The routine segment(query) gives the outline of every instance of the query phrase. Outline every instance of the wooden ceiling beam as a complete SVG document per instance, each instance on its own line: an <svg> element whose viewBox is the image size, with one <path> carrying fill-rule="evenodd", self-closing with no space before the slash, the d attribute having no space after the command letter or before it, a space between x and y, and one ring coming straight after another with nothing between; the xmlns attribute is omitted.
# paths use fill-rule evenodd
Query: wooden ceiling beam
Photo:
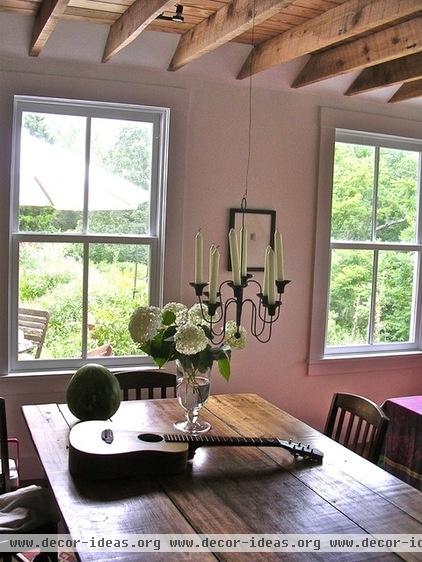
<svg viewBox="0 0 422 562"><path fill-rule="evenodd" d="M412 99L417 98L422 96L422 79L417 80L403 84L391 98L390 97L389 103L393 103Z"/></svg>
<svg viewBox="0 0 422 562"><path fill-rule="evenodd" d="M237 79L243 79L249 76L298 57L330 46L337 43L414 14L421 10L421 0L350 0L292 29L262 43L253 49L243 65Z"/></svg>
<svg viewBox="0 0 422 562"><path fill-rule="evenodd" d="M34 22L30 47L29 52L29 56L38 56L54 30L59 20L63 14L67 6L69 0L44 0L40 6Z"/></svg>
<svg viewBox="0 0 422 562"><path fill-rule="evenodd" d="M353 95L401 83L412 81L422 77L422 52L370 67L362 71L345 93L345 95Z"/></svg>
<svg viewBox="0 0 422 562"><path fill-rule="evenodd" d="M422 17L418 17L340 46L312 55L291 86L295 88L301 87L341 75L348 72L365 68L391 60L422 51Z"/></svg>
<svg viewBox="0 0 422 562"><path fill-rule="evenodd" d="M228 42L245 32L252 29L253 25L258 25L270 18L294 2L294 0L255 0L255 17L253 17L250 0L234 0L229 4L225 5L209 17L181 36L177 47L170 64L168 70L175 71L192 61Z"/></svg>
<svg viewBox="0 0 422 562"><path fill-rule="evenodd" d="M136 0L133 4L111 25L104 52L102 62L107 62L113 56L127 46L159 15L168 8L174 7L176 0Z"/></svg>

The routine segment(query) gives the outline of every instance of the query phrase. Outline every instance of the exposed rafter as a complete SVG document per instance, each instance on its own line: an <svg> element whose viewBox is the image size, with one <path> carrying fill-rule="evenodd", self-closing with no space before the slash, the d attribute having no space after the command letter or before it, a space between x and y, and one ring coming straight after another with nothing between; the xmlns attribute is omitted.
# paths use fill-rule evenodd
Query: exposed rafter
<svg viewBox="0 0 422 562"><path fill-rule="evenodd" d="M301 56L330 46L336 43L350 38L416 13L421 10L421 0L350 0L310 20L255 47L243 65L237 79L242 79L277 65Z"/></svg>
<svg viewBox="0 0 422 562"><path fill-rule="evenodd" d="M132 42L158 15L168 8L175 6L175 0L136 0L119 18L116 22L111 25L104 52L102 61L106 62L113 56Z"/></svg>
<svg viewBox="0 0 422 562"><path fill-rule="evenodd" d="M291 87L302 87L326 79L338 76L351 71L357 70L422 51L422 18L418 17L413 19L348 43L311 56L309 60L293 83Z"/></svg>
<svg viewBox="0 0 422 562"><path fill-rule="evenodd" d="M295 0L256 0L255 7L255 17L253 18L250 0L233 0L233 2L225 5L207 19L203 21L181 36L168 70L174 71L179 69L190 62L226 43L252 28L253 24L258 25L276 14L282 9L292 4Z"/></svg>
<svg viewBox="0 0 422 562"><path fill-rule="evenodd" d="M398 101L403 101L415 98L422 97L422 79L417 80L403 84L391 98L388 103L400 102Z"/></svg>
<svg viewBox="0 0 422 562"><path fill-rule="evenodd" d="M63 14L67 6L69 0L43 0L35 19L33 27L31 43L29 53L32 56L38 56L54 30L58 21Z"/></svg>
<svg viewBox="0 0 422 562"><path fill-rule="evenodd" d="M373 66L362 71L345 93L347 95L353 95L404 82L408 82L422 77L422 52Z"/></svg>

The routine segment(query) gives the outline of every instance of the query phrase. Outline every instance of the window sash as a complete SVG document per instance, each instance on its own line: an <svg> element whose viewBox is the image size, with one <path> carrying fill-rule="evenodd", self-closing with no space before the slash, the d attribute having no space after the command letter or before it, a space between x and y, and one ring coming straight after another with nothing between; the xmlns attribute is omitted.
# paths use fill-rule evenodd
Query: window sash
<svg viewBox="0 0 422 562"><path fill-rule="evenodd" d="M328 356L333 355L357 353L415 350L419 349L420 333L420 323L414 320L419 317L421 296L420 277L422 249L422 245L418 244L411 244L373 243L367 242L363 243L355 242L334 242L330 244L330 256L329 279L331 276L331 260L332 250L338 249L357 250L366 250L373 251L374 255L372 267L371 298L369 306L370 317L369 318L369 344L333 345L327 344L328 329L329 301L331 293L330 283L328 283L327 302L326 327L324 341L324 354ZM415 263L413 299L411 305L411 316L410 320L409 333L415 336L407 342L373 343L375 323L377 283L378 269L378 258L380 250L384 250L408 252L413 252L416 257Z"/></svg>
<svg viewBox="0 0 422 562"><path fill-rule="evenodd" d="M422 140L379 134L375 134L344 129L326 128L321 130L321 140L331 144L333 150L324 154L325 162L321 162L319 182L320 186L325 184L325 193L320 202L318 213L317 238L323 236L324 231L327 242L325 263L326 267L325 271L316 272L315 284L325 286L325 295L323 301L313 305L312 333L318 330L320 334L319 339L312 335L311 342L311 361L323 356L357 356L361 354L369 354L391 352L415 351L421 348L421 314L422 286L421 275L422 237L421 203L422 199ZM328 346L326 342L328 322L330 290L331 264L331 254L333 249L365 249L378 252L380 250L411 251L416 253L416 271L414 299L412 306L411 330L415 335L415 341L383 344ZM331 227L335 142L345 142L353 144L359 144L376 147L374 183L375 192L378 184L379 148L392 148L419 152L418 204L416 221L417 239L415 243L402 242L392 243L388 242L331 240ZM375 306L376 279L372 279L370 334L373 333ZM374 241L374 228L376 228L376 192L373 204L372 237ZM324 216L326 217L325 225L320 223ZM325 209L321 213L321 207L325 201ZM320 353L314 353L319 347Z"/></svg>
<svg viewBox="0 0 422 562"><path fill-rule="evenodd" d="M86 351L87 329L88 270L89 260L88 249L90 243L129 244L147 245L150 249L149 302L153 305L162 306L163 285L166 197L169 126L170 109L163 108L121 104L15 96L14 109L14 122L12 152L12 174L9 269L9 323L10 327L9 346L9 370L13 372L24 371L61 370L80 366L85 360L81 358L69 359L44 359L18 360L18 319L19 297L19 243L24 242L71 242L84 244L83 276L83 314L81 328L83 353ZM19 183L22 116L23 112L33 112L82 116L87 118L85 145L85 193L83 215L83 233L49 233L19 232ZM90 134L91 119L96 117L153 123L150 205L150 235L140 235L92 234L87 231ZM95 361L106 365L151 364L151 359L147 357L112 356L108 357L95 358Z"/></svg>

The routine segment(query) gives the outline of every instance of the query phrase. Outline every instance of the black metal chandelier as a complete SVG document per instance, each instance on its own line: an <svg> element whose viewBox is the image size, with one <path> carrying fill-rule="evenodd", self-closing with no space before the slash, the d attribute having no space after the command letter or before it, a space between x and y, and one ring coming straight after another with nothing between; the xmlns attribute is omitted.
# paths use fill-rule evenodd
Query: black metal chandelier
<svg viewBox="0 0 422 562"><path fill-rule="evenodd" d="M229 234L230 252L234 279L221 282L217 288L220 256L219 249L211 245L209 263L209 283L203 282L203 238L199 230L195 238L195 281L190 283L194 290L201 308L203 319L208 324L211 340L217 345L225 339L225 329L229 316L229 310L234 308L236 327L235 337L240 338L240 327L244 308L249 307L251 315L250 326L250 332L260 343L267 343L271 338L273 324L279 319L282 299L285 289L290 280L284 279L283 255L281 235L277 229L274 236L274 248L268 245L265 255L264 280L262 286L247 270L247 232L244 222L247 200L243 197L241 206L242 214L242 225L239 247L236 232L232 228ZM257 300L253 300L247 294L247 290L255 288ZM232 294L224 299L224 294L230 289ZM210 290L204 291L208 285ZM207 313L203 312L206 306Z"/></svg>

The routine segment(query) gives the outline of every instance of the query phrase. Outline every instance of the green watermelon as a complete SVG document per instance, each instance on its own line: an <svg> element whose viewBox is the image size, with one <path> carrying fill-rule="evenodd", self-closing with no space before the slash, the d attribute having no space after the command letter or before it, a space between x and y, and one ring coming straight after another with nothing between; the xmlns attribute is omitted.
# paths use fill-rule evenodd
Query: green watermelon
<svg viewBox="0 0 422 562"><path fill-rule="evenodd" d="M109 418L116 412L119 407L121 399L121 393L120 386L116 377L106 367L96 364L87 364L77 370L71 379L67 389L66 397L68 406L73 415L83 421L88 420L105 420Z"/></svg>

